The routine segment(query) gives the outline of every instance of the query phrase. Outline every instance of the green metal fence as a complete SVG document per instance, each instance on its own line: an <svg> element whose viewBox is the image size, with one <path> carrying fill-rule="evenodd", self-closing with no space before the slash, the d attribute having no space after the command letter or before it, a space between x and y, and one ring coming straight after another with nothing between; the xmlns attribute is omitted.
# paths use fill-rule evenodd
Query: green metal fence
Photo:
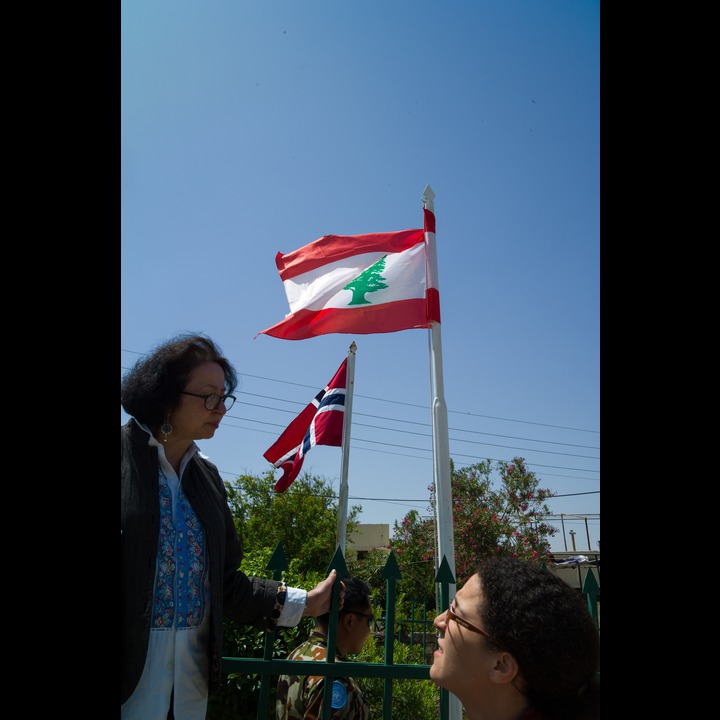
<svg viewBox="0 0 720 720"><path fill-rule="evenodd" d="M415 638L417 625L422 625L422 646L427 649L429 629L432 643L436 643L432 622L426 620L426 613L416 619L414 605L409 619L395 620L396 582L402 578L394 551L390 552L381 576L386 582L386 603L384 620L384 663L353 662L350 673L354 678L383 678L383 705L382 720L392 720L393 680L429 680L429 664L395 664L393 660L397 629L399 642L401 625L410 624L410 638ZM337 613L339 602L339 583L335 583L333 591L328 638L328 651L326 662L290 660L272 657L275 631L266 631L265 636L263 658L222 657L222 671L226 673L261 675L260 692L257 707L256 720L265 720L273 677L283 674L301 674L305 665L307 674L332 678L349 675L348 664L336 662L334 652L337 628ZM440 613L449 607L449 585L456 581L444 557L434 581L439 587ZM591 570L587 571L582 590L588 601L588 607L598 627L597 599L599 594L599 587ZM283 572L289 569L282 546L279 543L267 567L273 574L273 579L280 580ZM349 575L343 554L338 547L327 571L335 568L339 577ZM332 683L325 683L321 720L331 720ZM449 720L449 693L440 688L439 720Z"/></svg>

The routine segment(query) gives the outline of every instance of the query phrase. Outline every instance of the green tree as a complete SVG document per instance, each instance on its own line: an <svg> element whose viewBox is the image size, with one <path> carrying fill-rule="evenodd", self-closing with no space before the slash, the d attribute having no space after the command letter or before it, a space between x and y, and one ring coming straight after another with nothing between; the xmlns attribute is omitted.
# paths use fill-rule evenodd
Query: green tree
<svg viewBox="0 0 720 720"><path fill-rule="evenodd" d="M229 504L246 553L258 550L273 550L281 541L286 556L294 571L303 580L309 573L326 569L335 551L338 519L338 503L336 493L331 484L323 478L303 472L284 493L277 493L274 489L275 480L271 469L259 477L246 475L241 476L234 482L225 482L229 498ZM358 526L357 518L363 506L348 506L347 517L347 536Z"/></svg>
<svg viewBox="0 0 720 720"><path fill-rule="evenodd" d="M410 510L400 523L395 522L393 536L390 541L391 547L395 550L402 577L401 583L404 594L409 597L413 597L420 601L427 598L433 598L432 607L436 607L434 601L436 587L435 582L434 559L435 553L434 518L428 515L423 517L415 510Z"/></svg>
<svg viewBox="0 0 720 720"><path fill-rule="evenodd" d="M366 581L370 586L374 604L379 603L384 609L384 602L386 586L386 581L382 578L382 573L388 560L387 548L373 548L364 553L362 559L357 559L351 554L346 560L349 573L354 576Z"/></svg>
<svg viewBox="0 0 720 720"><path fill-rule="evenodd" d="M511 555L540 561L546 558L550 550L549 538L555 535L555 528L543 520L550 512L545 501L552 496L551 490L539 488L539 481L535 474L528 471L523 458L515 457L511 462L499 461L493 466L489 459L457 470L451 460L451 476L456 582L461 586L473 573L478 562L494 555ZM431 485L430 508L432 517L420 517L416 511L409 512L401 523L395 523L391 544L396 551L406 593L434 600L435 547L434 522L435 494ZM497 481L492 478L493 468L498 474Z"/></svg>
<svg viewBox="0 0 720 720"><path fill-rule="evenodd" d="M384 270L387 254L360 274L358 277L342 288L345 290L352 290L353 294L349 305L366 304L371 304L365 297L366 292L374 292L380 289L384 289L388 287L383 281L382 272Z"/></svg>
<svg viewBox="0 0 720 720"><path fill-rule="evenodd" d="M549 538L555 534L555 528L542 521L550 512L545 501L552 496L552 491L538 487L539 481L533 472L528 471L523 458L515 457L511 462L497 461L495 468L499 474L499 488L492 484L490 460L453 472L453 520L456 550L456 574L458 583L464 583L474 572L477 562L494 555L508 555L540 561L546 557L550 550Z"/></svg>

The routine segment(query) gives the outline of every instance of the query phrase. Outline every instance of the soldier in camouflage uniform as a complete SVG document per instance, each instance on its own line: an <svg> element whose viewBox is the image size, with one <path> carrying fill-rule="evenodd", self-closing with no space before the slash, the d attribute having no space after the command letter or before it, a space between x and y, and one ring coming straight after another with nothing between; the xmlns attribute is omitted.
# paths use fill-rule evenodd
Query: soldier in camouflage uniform
<svg viewBox="0 0 720 720"><path fill-rule="evenodd" d="M345 588L344 603L338 614L336 641L336 661L346 662L346 655L359 653L369 634L373 618L372 614L369 585L358 578L344 577L343 581ZM277 688L276 720L320 720L322 713L325 680L324 676L303 676L293 675L280 675ZM333 680L331 708L331 720L370 720L369 708L356 681L352 678L338 677ZM325 662L327 657L327 637L330 613L315 618L315 626L308 640L289 653L288 659Z"/></svg>

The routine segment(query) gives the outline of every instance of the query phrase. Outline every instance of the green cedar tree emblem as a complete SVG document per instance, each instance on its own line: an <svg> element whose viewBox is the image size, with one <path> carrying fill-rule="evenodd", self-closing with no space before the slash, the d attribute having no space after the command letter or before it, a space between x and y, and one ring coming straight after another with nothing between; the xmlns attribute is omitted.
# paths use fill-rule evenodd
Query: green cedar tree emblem
<svg viewBox="0 0 720 720"><path fill-rule="evenodd" d="M381 276L385 266L386 255L364 271L352 281L342 288L345 290L351 290L353 294L349 305L366 304L370 304L370 301L365 298L365 294L369 292L374 292L380 289L384 289L388 287L384 282L385 278Z"/></svg>

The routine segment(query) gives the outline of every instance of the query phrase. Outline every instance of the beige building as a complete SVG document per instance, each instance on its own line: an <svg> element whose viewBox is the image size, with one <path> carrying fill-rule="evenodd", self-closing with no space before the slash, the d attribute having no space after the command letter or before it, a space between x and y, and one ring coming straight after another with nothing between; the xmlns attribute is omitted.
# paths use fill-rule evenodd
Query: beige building
<svg viewBox="0 0 720 720"><path fill-rule="evenodd" d="M361 524L353 533L348 536L347 543L347 555L362 559L363 555L374 549L389 553L389 524Z"/></svg>

